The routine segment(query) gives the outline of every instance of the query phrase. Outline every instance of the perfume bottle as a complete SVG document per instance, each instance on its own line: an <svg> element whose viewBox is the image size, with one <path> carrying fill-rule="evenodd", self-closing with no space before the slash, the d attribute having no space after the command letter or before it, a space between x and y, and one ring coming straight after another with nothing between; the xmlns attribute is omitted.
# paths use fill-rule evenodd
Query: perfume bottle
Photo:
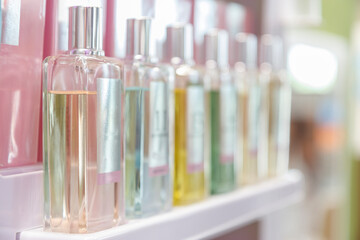
<svg viewBox="0 0 360 240"><path fill-rule="evenodd" d="M263 158L259 153L262 148L259 143L260 139L267 139L266 131L259 131L265 127L263 126L266 121L261 121L262 117L261 118L262 107L261 103L264 90L264 86L260 83L257 71L257 40L256 35L244 33L239 33L235 36L234 49L234 59L235 61L233 74L235 79L237 91L237 112L238 116L237 135L237 161L239 164L239 173L238 181L240 185L255 183L258 179L259 172L264 172L263 168L267 166L267 158Z"/></svg>
<svg viewBox="0 0 360 240"><path fill-rule="evenodd" d="M102 20L101 7L69 7L69 51L63 55L49 57L44 60L43 73L43 107L44 171L45 231L76 233L89 233L112 227L120 223L124 218L123 146L122 142L123 132L123 106L124 100L123 79L123 68L121 63L117 60L105 57L102 48Z"/></svg>
<svg viewBox="0 0 360 240"><path fill-rule="evenodd" d="M235 168L236 130L236 91L234 83L229 70L228 51L228 34L225 30L213 29L208 32L204 35L205 57L205 61L206 71L204 80L206 92L206 132L208 135L206 138L206 150L210 160L210 189L212 194L224 193L234 189L236 185Z"/></svg>
<svg viewBox="0 0 360 240"><path fill-rule="evenodd" d="M169 99L169 92L168 83L174 76L174 72L171 66L158 64L154 58L150 56L150 40L151 18L127 19L127 41L125 71L125 140L126 212L128 218L140 217L152 215L170 209L172 205L172 197L169 164L169 115L168 111Z"/></svg>
<svg viewBox="0 0 360 240"><path fill-rule="evenodd" d="M170 104L170 128L171 146L173 143L174 148L172 153L174 157L174 176L173 201L175 205L181 205L191 203L203 199L206 195L204 167L204 120L205 114L204 93L204 89L201 71L194 66L193 55L193 29L191 24L174 24L167 27L167 32L165 60L173 66L175 70L175 81L170 82L170 91L171 95Z"/></svg>
<svg viewBox="0 0 360 240"><path fill-rule="evenodd" d="M272 177L286 173L288 169L289 157L289 139L290 131L291 109L291 87L287 79L285 71L283 67L283 45L280 37L268 35L264 35L261 37L260 48L260 80L266 87L263 101L264 111L263 111L266 115L263 119L267 121L267 134L267 145L264 143L267 147L266 155L268 162L267 170L265 176Z"/></svg>
<svg viewBox="0 0 360 240"><path fill-rule="evenodd" d="M0 107L1 111L0 122L0 169L5 168L34 164L38 161L41 154L38 150L40 132L41 100L41 65L43 54L44 31L45 15L45 1L41 0L35 0L33 1L0 1Z"/></svg>

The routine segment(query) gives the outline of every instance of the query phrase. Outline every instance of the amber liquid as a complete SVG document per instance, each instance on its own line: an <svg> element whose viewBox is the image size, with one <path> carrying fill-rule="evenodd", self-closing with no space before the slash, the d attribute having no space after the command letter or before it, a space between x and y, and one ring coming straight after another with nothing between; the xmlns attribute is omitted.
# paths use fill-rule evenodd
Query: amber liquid
<svg viewBox="0 0 360 240"><path fill-rule="evenodd" d="M175 156L174 165L175 170L174 175L174 205L180 205L187 204L193 202L198 201L204 198L205 194L205 188L204 171L196 172L192 173L188 173L187 168L187 122L187 102L186 89L174 89L175 101L174 100L175 107L175 122L174 126L175 136L175 144L174 152Z"/></svg>
<svg viewBox="0 0 360 240"><path fill-rule="evenodd" d="M238 112L237 110L239 122L238 127L238 132L239 146L238 153L240 161L240 175L239 179L241 184L247 184L255 182L257 173L256 172L256 159L250 159L249 134L249 125L248 121L249 117L248 100L248 93L239 93L238 96Z"/></svg>
<svg viewBox="0 0 360 240"><path fill-rule="evenodd" d="M96 121L97 97L96 92L82 91L49 91L47 95L46 111L45 116L47 141L44 142L45 152L44 167L45 165L45 182L49 185L45 185L45 195L48 201L46 203L46 211L47 218L45 224L45 230L75 233L86 233L101 230L115 225L118 220L118 183L112 183L100 185L97 182L97 148Z"/></svg>

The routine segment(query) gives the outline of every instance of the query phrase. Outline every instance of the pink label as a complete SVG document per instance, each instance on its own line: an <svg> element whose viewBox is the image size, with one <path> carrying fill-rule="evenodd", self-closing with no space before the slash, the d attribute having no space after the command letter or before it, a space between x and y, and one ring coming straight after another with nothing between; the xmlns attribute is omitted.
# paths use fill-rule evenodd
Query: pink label
<svg viewBox="0 0 360 240"><path fill-rule="evenodd" d="M114 183L122 181L121 180L121 171L113 171L115 172L103 173L99 173L97 177L97 181L99 185Z"/></svg>
<svg viewBox="0 0 360 240"><path fill-rule="evenodd" d="M234 160L234 155L222 155L220 161L221 159L221 163L225 164L226 163L232 163Z"/></svg>
<svg viewBox="0 0 360 240"><path fill-rule="evenodd" d="M201 163L197 164L189 164L187 165L187 169L188 173L192 173L201 172L204 170L204 165L202 161Z"/></svg>
<svg viewBox="0 0 360 240"><path fill-rule="evenodd" d="M149 175L152 177L157 176L164 175L168 174L168 165L163 165L165 166L153 167L149 168Z"/></svg>

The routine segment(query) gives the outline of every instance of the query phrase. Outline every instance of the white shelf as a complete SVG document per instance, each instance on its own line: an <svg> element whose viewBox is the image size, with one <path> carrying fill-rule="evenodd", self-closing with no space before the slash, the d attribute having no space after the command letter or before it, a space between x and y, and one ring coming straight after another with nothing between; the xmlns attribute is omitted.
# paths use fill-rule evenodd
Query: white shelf
<svg viewBox="0 0 360 240"><path fill-rule="evenodd" d="M253 186L245 187L230 193L212 197L204 201L184 207L176 207L172 211L156 216L144 219L132 221L125 225L92 234L64 234L43 232L41 228L32 229L21 232L18 239L23 240L97 240L158 239L170 239L174 240L179 239L199 239L216 236L248 224L267 215L272 212L284 208L301 200L304 194L303 176L298 170L292 170L284 176L261 183Z"/></svg>
<svg viewBox="0 0 360 240"><path fill-rule="evenodd" d="M42 224L43 214L43 177L42 164L30 165L32 166L17 167L5 169L0 169L0 229L0 239L4 239L9 240L16 239L16 234L21 231L28 228Z"/></svg>

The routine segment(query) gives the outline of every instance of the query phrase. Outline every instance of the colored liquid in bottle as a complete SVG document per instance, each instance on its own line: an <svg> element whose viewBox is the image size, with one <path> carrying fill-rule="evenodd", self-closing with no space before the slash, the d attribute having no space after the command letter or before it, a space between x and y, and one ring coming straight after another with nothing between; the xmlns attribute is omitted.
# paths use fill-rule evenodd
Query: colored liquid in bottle
<svg viewBox="0 0 360 240"><path fill-rule="evenodd" d="M140 198L141 190L143 187L141 162L142 164L144 161L144 156L142 153L144 150L144 146L149 145L143 141L147 141L148 138L144 138L144 124L146 115L145 114L145 92L149 92L149 88L139 88L134 87L126 89L125 124L125 132L126 150L125 155L126 177L126 199L127 209L134 205L134 212L141 212L141 205L142 199Z"/></svg>
<svg viewBox="0 0 360 240"><path fill-rule="evenodd" d="M45 171L45 181L48 185L45 189L45 195L50 199L46 204L47 211L45 214L45 229L49 228L53 231L82 233L95 231L110 227L116 224L118 217L119 203L118 194L119 183L98 184L97 147L97 96L96 92L81 91L51 91L47 93L46 105L48 115L45 117L47 125L45 128L47 134L45 148L45 157L44 161Z"/></svg>
<svg viewBox="0 0 360 240"><path fill-rule="evenodd" d="M268 95L269 111L269 120L268 131L269 136L268 149L268 159L269 163L268 168L268 175L271 177L277 176L283 174L288 170L289 152L289 139L290 125L291 103L291 88L285 83L281 82L279 78L273 78L269 83Z"/></svg>
<svg viewBox="0 0 360 240"><path fill-rule="evenodd" d="M174 161L175 166L174 181L174 205L181 205L201 200L205 195L205 181L203 168L189 171L189 166L188 159L189 155L188 150L188 137L190 134L187 127L189 115L188 117L187 89L175 89L174 92L175 98L174 102L175 108L175 122L174 126L175 138L175 147L174 151L175 157ZM203 149L198 149L199 151L203 151ZM198 103L190 103L194 105Z"/></svg>
<svg viewBox="0 0 360 240"><path fill-rule="evenodd" d="M126 163L126 202L127 216L130 218L151 215L170 208L171 201L169 201L170 188L170 180L167 162L160 167L156 168L151 167L150 161L150 157L155 151L150 142L157 140L155 135L157 132L151 132L150 121L160 121L159 116L153 116L152 120L150 115L151 103L156 104L150 101L150 92L149 88L139 87L128 87L126 90L125 119ZM162 141L160 146L165 148L165 155L157 154L157 158L163 158L168 159L168 137L167 124L160 131ZM165 83L161 82L153 82L150 86L158 86L162 90L167 91L167 87ZM158 93L158 97L163 96L157 91L152 94ZM157 99L164 102L167 99ZM167 120L167 114L165 111L166 117Z"/></svg>
<svg viewBox="0 0 360 240"><path fill-rule="evenodd" d="M256 182L257 178L257 159L256 155L257 155L256 149L251 149L249 139L249 135L251 130L249 120L250 119L249 112L249 97L247 93L243 92L238 94L238 115L239 123L238 127L239 141L239 154L241 158L241 163L240 170L241 168L240 177L240 184L248 184ZM255 109L252 110L255 111Z"/></svg>
<svg viewBox="0 0 360 240"><path fill-rule="evenodd" d="M233 122L227 122L229 117L231 118L230 121L234 121L235 111L233 111L233 116L224 116L228 113L221 111L230 106L226 103L222 104L220 102L225 100L224 93L222 97L220 90L212 90L208 92L209 110L210 139L211 179L211 193L216 194L226 192L232 190L235 186L234 157L234 152L225 151L224 148L229 147L234 150L235 146L235 139L225 139L232 136L227 134L234 134L235 128ZM234 127L234 129L225 129L229 127ZM234 146L223 146L226 145L230 145L233 144Z"/></svg>

